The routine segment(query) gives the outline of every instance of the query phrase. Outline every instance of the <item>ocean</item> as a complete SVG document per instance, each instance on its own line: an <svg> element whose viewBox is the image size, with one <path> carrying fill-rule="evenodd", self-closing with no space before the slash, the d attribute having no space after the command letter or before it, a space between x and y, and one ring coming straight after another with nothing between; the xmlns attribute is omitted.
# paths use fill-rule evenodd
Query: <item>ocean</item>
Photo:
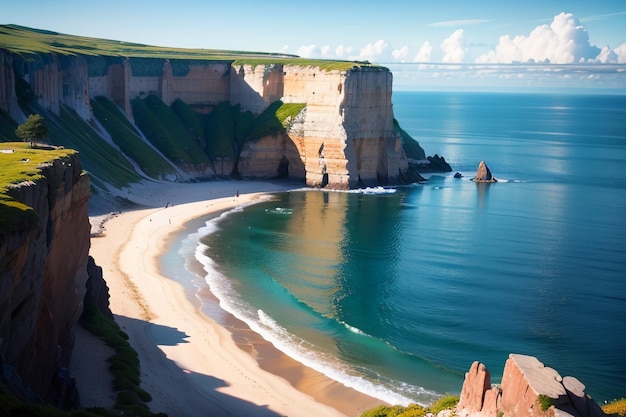
<svg viewBox="0 0 626 417"><path fill-rule="evenodd" d="M499 383L509 353L531 354L560 373L577 377L598 402L626 396L626 96L608 95L407 92L393 92L394 113L401 126L419 142L429 155L440 154L451 164L454 172L429 174L425 183L401 187L338 192L303 190L274 194L262 202L206 219L170 250L163 263L181 265L199 261L202 267L179 275L197 289L208 286L221 305L220 309L205 299L206 313L219 320L225 310L239 318L289 356L367 394L396 404L427 403L446 393L459 394L466 371L476 359L488 366L494 383ZM482 185L471 181L480 161L485 161L499 182Z"/></svg>

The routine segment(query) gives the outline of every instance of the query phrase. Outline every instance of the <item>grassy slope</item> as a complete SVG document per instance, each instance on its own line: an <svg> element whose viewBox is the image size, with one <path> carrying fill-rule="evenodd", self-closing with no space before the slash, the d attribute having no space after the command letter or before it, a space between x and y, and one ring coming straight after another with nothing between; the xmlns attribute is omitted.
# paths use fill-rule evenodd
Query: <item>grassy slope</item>
<svg viewBox="0 0 626 417"><path fill-rule="evenodd" d="M114 142L127 156L131 158L137 163L144 173L153 178L158 179L170 175L175 175L175 171L168 161L163 158L160 154L143 141L136 129L128 120L119 108L115 104L105 97L98 97L90 102L95 116L111 136Z"/></svg>
<svg viewBox="0 0 626 417"><path fill-rule="evenodd" d="M45 163L57 159L65 158L77 152L69 149L55 150L43 150L31 149L29 143L17 142L0 143L0 149L7 150L15 150L11 153L0 153L0 230L12 231L32 225L38 220L33 208L15 200L6 193L12 185L28 181L36 182L42 178L40 166Z"/></svg>
<svg viewBox="0 0 626 417"><path fill-rule="evenodd" d="M35 103L22 103L22 107L27 114L42 114L50 132L50 143L79 151L82 165L89 168L90 174L100 180L105 181L118 188L122 188L130 183L139 181L141 177L137 174L132 165L122 153L105 140L88 124L72 110L66 107L62 108L59 117Z"/></svg>
<svg viewBox="0 0 626 417"><path fill-rule="evenodd" d="M170 160L179 165L192 164L208 164L209 160L206 154L174 111L162 102L157 96L150 95L145 99L135 98L131 102L136 123L151 143Z"/></svg>

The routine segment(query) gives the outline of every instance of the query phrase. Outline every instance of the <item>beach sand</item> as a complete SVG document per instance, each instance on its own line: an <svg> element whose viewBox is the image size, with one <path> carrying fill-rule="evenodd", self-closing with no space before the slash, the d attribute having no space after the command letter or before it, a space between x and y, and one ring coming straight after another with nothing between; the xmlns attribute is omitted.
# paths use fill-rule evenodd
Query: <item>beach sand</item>
<svg viewBox="0 0 626 417"><path fill-rule="evenodd" d="M116 321L129 336L129 341L140 357L142 387L154 397L148 405L153 412L164 412L171 416L357 416L382 402L338 383L284 355L234 317L228 316L226 328L201 312L199 300L195 299L178 283L162 275L159 269L159 257L187 222L206 215L253 202L268 192L289 190L291 185L276 183L229 181L192 184L168 183L146 183L127 190L126 199L142 205L113 214L92 217L92 225L102 233L92 239L90 253L101 268L110 291L110 306ZM83 406L111 406L115 400L104 370L99 372L94 368L106 366L105 357L93 359L111 353L85 332L77 332L76 345L71 371L77 380Z"/></svg>

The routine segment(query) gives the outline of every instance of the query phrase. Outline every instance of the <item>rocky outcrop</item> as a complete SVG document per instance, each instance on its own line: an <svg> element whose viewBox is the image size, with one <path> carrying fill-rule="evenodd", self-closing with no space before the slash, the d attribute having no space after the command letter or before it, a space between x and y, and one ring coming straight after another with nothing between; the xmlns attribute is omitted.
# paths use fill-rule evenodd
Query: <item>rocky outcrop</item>
<svg viewBox="0 0 626 417"><path fill-rule="evenodd" d="M490 170L483 160L479 164L475 177L472 180L475 182L485 182L489 183L493 182L497 182L496 178L494 177L493 176Z"/></svg>
<svg viewBox="0 0 626 417"><path fill-rule="evenodd" d="M73 344L72 328L82 313L86 288L88 255L90 244L90 225L87 212L87 203L89 196L89 178L82 169L77 153L69 152L69 156L53 160L41 168L42 178L35 181L29 181L10 188L7 193L19 202L33 208L37 220L11 231L0 229L0 356L6 365L14 367L26 385L46 402L56 396L53 382L57 371L68 364Z"/></svg>
<svg viewBox="0 0 626 417"><path fill-rule="evenodd" d="M306 184L314 187L349 188L379 184L400 183L408 168L408 161L402 147L402 140L394 128L391 98L392 92L392 74L387 68L379 67L356 66L348 70L324 70L311 66L273 64L269 65L244 65L232 68L230 102L254 113L259 113L271 103L279 99L287 103L306 103L306 109L296 122L290 126L286 136L297 150L300 162L287 155L277 153L273 155L272 171L285 156L293 166L303 165ZM266 161L269 157L267 151L263 156ZM300 169L292 171L300 176ZM254 148L260 150L260 145Z"/></svg>
<svg viewBox="0 0 626 417"><path fill-rule="evenodd" d="M86 283L86 287L85 302L93 302L97 309L106 317L113 319L113 315L110 309L109 298L109 289L103 276L103 271L101 267L96 264L94 259L89 255L87 269L88 279Z"/></svg>
<svg viewBox="0 0 626 417"><path fill-rule="evenodd" d="M483 364L475 361L466 375L457 409L459 416L464 417L568 417L605 417L604 413L595 401L585 394L585 386L572 376L561 377L557 371L544 365L535 357L511 353L505 365L500 387L491 385L489 372Z"/></svg>

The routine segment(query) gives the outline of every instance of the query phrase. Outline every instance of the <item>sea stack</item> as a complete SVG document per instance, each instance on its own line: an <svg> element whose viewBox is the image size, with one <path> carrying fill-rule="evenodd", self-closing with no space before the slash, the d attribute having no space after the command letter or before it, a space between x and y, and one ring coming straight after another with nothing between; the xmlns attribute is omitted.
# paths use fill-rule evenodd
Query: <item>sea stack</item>
<svg viewBox="0 0 626 417"><path fill-rule="evenodd" d="M487 183L496 182L498 181L493 177L491 172L487 165L486 165L484 161L481 161L479 165L475 176L472 180L475 182L489 182Z"/></svg>

